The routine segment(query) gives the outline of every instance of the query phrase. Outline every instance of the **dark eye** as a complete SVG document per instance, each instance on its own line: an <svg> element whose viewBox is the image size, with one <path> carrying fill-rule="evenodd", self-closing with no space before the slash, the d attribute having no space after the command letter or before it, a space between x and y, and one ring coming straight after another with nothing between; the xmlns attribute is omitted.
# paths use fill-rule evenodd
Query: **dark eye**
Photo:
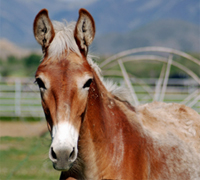
<svg viewBox="0 0 200 180"><path fill-rule="evenodd" d="M92 79L91 78L84 84L83 88L89 88L91 83L92 83Z"/></svg>
<svg viewBox="0 0 200 180"><path fill-rule="evenodd" d="M40 78L36 78L36 83L38 84L39 88L46 89L46 88L43 82Z"/></svg>

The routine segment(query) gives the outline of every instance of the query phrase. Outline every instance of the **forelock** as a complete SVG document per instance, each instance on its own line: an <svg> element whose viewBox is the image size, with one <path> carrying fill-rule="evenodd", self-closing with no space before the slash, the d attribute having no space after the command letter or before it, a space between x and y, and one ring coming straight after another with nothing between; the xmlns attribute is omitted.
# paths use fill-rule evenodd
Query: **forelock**
<svg viewBox="0 0 200 180"><path fill-rule="evenodd" d="M73 22L69 23L66 21L63 22L53 21L53 25L55 33L55 36L48 49L48 57L50 58L55 57L53 58L57 58L61 55L67 51L67 52L71 51L75 53L79 56L81 57L81 54L79 49L74 38L74 31L76 23L77 22Z"/></svg>
<svg viewBox="0 0 200 180"><path fill-rule="evenodd" d="M76 24L76 22L73 22L69 23L66 21L63 22L53 21L53 25L55 33L55 36L50 45L48 49L48 58L54 60L59 60L59 56L60 56L64 53L71 51L75 53L79 56L81 57L81 54L79 49L76 43L74 36L74 31ZM107 90L113 94L114 95L118 97L122 100L128 101L130 98L128 95L126 88L119 87L114 83L111 81L104 80L102 76L101 75L101 71L99 67L96 63L93 62L92 57L89 53L87 56L87 60L89 64L97 73Z"/></svg>

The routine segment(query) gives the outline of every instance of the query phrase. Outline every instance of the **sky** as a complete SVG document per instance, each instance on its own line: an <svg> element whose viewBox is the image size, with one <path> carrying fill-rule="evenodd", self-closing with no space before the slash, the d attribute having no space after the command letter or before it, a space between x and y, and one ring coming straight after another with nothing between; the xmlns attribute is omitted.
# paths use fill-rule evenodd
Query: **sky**
<svg viewBox="0 0 200 180"><path fill-rule="evenodd" d="M32 25L36 14L43 8L48 9L50 18L54 20L62 21L63 19L67 19L67 21L77 20L78 16L78 9L83 7L89 10L95 20L97 32L96 30L96 36L112 32L115 33L124 33L129 31L136 30L154 21L166 18L178 19L185 20L192 23L197 23L196 19L198 12L200 17L200 0L128 0L55 0L0 0L0 38L5 38L18 44L25 46L30 42L36 43L33 36Z"/></svg>

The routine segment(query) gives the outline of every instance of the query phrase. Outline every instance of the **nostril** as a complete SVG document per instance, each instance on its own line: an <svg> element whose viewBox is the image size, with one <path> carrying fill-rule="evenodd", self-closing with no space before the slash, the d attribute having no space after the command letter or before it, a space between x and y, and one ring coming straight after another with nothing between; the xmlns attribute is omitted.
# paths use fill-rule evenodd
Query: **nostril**
<svg viewBox="0 0 200 180"><path fill-rule="evenodd" d="M69 160L73 160L75 155L75 148L73 146L73 149L69 156Z"/></svg>
<svg viewBox="0 0 200 180"><path fill-rule="evenodd" d="M51 147L49 151L49 157L51 161L55 164L60 164L60 163L62 164L63 162L67 162L69 161L70 163L75 161L75 160L77 156L77 152L75 147L74 146L71 150L71 153L68 148L63 148Z"/></svg>
<svg viewBox="0 0 200 180"><path fill-rule="evenodd" d="M56 154L53 149L53 147L51 147L51 152L52 158L56 160L57 158Z"/></svg>

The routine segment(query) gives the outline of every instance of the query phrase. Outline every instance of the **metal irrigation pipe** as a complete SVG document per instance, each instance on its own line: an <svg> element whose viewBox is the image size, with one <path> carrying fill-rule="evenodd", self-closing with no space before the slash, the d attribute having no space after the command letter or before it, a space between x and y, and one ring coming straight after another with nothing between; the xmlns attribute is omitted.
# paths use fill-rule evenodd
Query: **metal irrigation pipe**
<svg viewBox="0 0 200 180"><path fill-rule="evenodd" d="M159 52L163 52L167 53L174 54L184 57L187 59L191 60L192 61L200 66L200 60L197 59L188 54L181 51L170 48L162 47L151 46L153 47L148 47L136 48L124 51L121 52L110 57L100 64L101 69L103 67L112 61L116 59L118 59L131 54L142 52L152 52L150 51Z"/></svg>
<svg viewBox="0 0 200 180"><path fill-rule="evenodd" d="M161 71L158 81L156 84L154 97L153 100L154 101L158 101L160 93L162 82L163 82L164 74L166 66L165 64L164 64Z"/></svg>
<svg viewBox="0 0 200 180"><path fill-rule="evenodd" d="M160 56L150 55L152 56L144 55L140 55L142 56L138 56L134 57L134 56L125 57L120 61L125 62L135 61L144 60L150 60L162 62L167 63L168 61L169 60ZM173 61L172 64L173 66L177 67L185 72L189 75L199 84L200 84L200 79L196 74L186 67L181 64L177 62ZM117 62L113 62L112 65L112 66L117 64ZM110 66L109 67L110 69Z"/></svg>
<svg viewBox="0 0 200 180"><path fill-rule="evenodd" d="M164 99L165 94L168 82L170 72L172 61L173 63L173 56L171 53L168 59L167 68L165 74L164 80L161 93L160 98L161 103Z"/></svg>
<svg viewBox="0 0 200 180"><path fill-rule="evenodd" d="M153 94L153 89L146 84L147 83L142 80L136 77L129 73L127 73L130 78L130 79L132 82L131 78L134 78L137 84L138 83L149 95L149 96L153 97L152 92ZM123 77L122 72L119 70L107 70L109 71L104 71L103 74L105 76L116 76Z"/></svg>
<svg viewBox="0 0 200 180"><path fill-rule="evenodd" d="M135 105L138 106L139 104L139 102L134 90L131 84L131 82L125 69L123 64L121 60L119 58L118 62L120 67L122 71L122 73L124 77L126 83L130 91L134 101Z"/></svg>

